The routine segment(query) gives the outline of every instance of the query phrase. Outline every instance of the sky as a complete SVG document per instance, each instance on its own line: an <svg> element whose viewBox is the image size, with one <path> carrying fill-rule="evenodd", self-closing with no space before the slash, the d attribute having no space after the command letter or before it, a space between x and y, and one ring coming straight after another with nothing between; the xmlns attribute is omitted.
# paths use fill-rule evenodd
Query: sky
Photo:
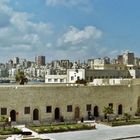
<svg viewBox="0 0 140 140"><path fill-rule="evenodd" d="M125 51L134 52L136 57L140 57L140 13L140 0L0 0L0 62L5 62L15 57L24 58L28 60L34 60L35 56L42 55L46 56L46 62L49 62L53 60L68 59L74 61L81 60L81 61L93 58L105 57L106 56L113 58L117 58L117 55L121 54Z"/></svg>

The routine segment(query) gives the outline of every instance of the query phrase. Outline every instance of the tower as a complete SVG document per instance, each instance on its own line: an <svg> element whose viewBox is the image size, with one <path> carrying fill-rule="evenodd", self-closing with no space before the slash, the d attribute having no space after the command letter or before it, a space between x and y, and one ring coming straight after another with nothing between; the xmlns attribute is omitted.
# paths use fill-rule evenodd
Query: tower
<svg viewBox="0 0 140 140"><path fill-rule="evenodd" d="M38 66L45 66L45 56L37 56L36 58L35 56L35 61Z"/></svg>

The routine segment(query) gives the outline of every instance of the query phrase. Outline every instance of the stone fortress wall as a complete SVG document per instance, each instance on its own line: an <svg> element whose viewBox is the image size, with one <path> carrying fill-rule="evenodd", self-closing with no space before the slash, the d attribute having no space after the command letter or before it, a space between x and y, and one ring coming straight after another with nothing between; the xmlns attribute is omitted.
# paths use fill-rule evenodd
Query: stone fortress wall
<svg viewBox="0 0 140 140"><path fill-rule="evenodd" d="M0 86L0 102L1 116L11 116L12 120L18 123L32 123L37 121L40 122L44 122L53 121L61 116L66 120L80 119L82 117L87 118L88 112L86 108L87 105L91 105L91 114L96 115L98 111L98 116L103 116L103 108L109 104L113 104L114 113L117 115L118 113L118 106L122 104L122 114L126 112L135 115L138 107L140 107L138 102L140 94L140 84L130 85L120 85L88 86L83 86L75 85L77 86L65 85L47 85L42 85L14 85ZM48 106L52 108L47 113L46 110ZM67 106L71 106L70 111L67 110ZM25 112L25 107L29 108Z"/></svg>

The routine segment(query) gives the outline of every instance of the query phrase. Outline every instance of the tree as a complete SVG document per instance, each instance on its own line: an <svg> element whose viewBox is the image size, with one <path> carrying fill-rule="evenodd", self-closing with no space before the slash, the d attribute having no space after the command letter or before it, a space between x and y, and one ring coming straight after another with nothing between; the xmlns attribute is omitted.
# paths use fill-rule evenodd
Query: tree
<svg viewBox="0 0 140 140"><path fill-rule="evenodd" d="M0 118L0 122L3 128L4 131L5 129L5 128L7 124L8 120L7 122L8 118L4 116L1 116Z"/></svg>
<svg viewBox="0 0 140 140"><path fill-rule="evenodd" d="M75 83L79 84L83 84L86 85L87 84L86 80L82 79L77 79Z"/></svg>
<svg viewBox="0 0 140 140"><path fill-rule="evenodd" d="M104 115L108 118L107 119L109 123L109 118L110 114L113 114L114 112L112 107L110 106L106 107L104 107L103 111Z"/></svg>
<svg viewBox="0 0 140 140"><path fill-rule="evenodd" d="M131 119L131 115L127 113L124 113L124 117L127 123L128 121L129 120Z"/></svg>
<svg viewBox="0 0 140 140"><path fill-rule="evenodd" d="M28 80L25 75L23 71L18 71L15 77L16 81L21 85L23 85L28 82Z"/></svg>

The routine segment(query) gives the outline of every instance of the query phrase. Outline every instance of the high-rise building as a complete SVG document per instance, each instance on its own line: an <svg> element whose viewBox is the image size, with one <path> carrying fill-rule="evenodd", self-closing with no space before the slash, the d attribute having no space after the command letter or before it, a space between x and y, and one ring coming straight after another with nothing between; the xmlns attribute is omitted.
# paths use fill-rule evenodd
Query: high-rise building
<svg viewBox="0 0 140 140"><path fill-rule="evenodd" d="M19 64L19 58L17 57L16 56L13 60L13 64L17 64L15 65Z"/></svg>
<svg viewBox="0 0 140 140"><path fill-rule="evenodd" d="M70 64L69 60L60 60L60 66L66 69L69 69L70 68Z"/></svg>
<svg viewBox="0 0 140 140"><path fill-rule="evenodd" d="M36 58L35 56L35 61L38 66L44 66L45 64L45 56L37 56Z"/></svg>
<svg viewBox="0 0 140 140"><path fill-rule="evenodd" d="M118 55L117 62L119 64L123 64L123 55Z"/></svg>
<svg viewBox="0 0 140 140"><path fill-rule="evenodd" d="M126 52L124 53L123 54L123 63L126 65L134 65L134 53Z"/></svg>

